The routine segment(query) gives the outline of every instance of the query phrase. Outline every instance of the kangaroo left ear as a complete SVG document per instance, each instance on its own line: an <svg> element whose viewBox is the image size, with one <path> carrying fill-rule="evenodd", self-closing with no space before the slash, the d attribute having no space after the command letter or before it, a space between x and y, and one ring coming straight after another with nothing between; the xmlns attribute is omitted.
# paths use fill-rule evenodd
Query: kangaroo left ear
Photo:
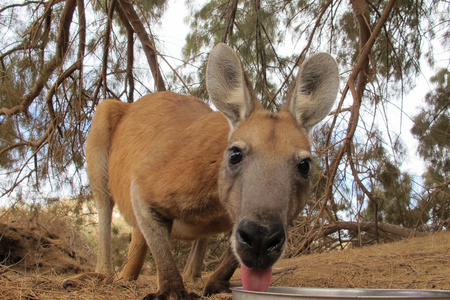
<svg viewBox="0 0 450 300"><path fill-rule="evenodd" d="M328 53L319 53L311 55L301 66L298 75L289 92L285 108L289 110L300 127L303 127L309 133L315 125L328 115L335 101L339 88L339 73L336 61Z"/></svg>
<svg viewBox="0 0 450 300"><path fill-rule="evenodd" d="M240 59L232 48L224 44L219 44L213 48L209 56L206 74L206 83L209 96L211 100L217 108L220 111L226 116L234 129L252 113L256 109L262 108L260 102L255 98L254 93L246 78Z"/></svg>

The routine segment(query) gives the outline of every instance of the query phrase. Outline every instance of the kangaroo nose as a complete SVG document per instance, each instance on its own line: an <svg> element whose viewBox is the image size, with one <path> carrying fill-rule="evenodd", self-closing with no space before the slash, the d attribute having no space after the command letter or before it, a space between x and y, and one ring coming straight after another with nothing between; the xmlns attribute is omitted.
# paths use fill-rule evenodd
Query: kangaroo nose
<svg viewBox="0 0 450 300"><path fill-rule="evenodd" d="M286 239L284 227L281 221L273 221L266 224L261 224L249 219L243 219L239 224L236 233L237 246L252 256L252 259L247 260L248 262L247 266L251 268L256 267L264 268L271 267L265 265L264 261L266 261L265 257L267 256L281 251Z"/></svg>

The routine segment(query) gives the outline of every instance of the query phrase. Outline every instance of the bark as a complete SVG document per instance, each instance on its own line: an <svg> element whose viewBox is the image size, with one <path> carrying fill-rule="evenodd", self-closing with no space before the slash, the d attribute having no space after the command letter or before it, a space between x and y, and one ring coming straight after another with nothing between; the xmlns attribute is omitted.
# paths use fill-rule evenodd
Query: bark
<svg viewBox="0 0 450 300"><path fill-rule="evenodd" d="M367 5L366 0L352 0L351 2L354 13L359 26L360 52L364 48L370 37L369 11ZM363 55L365 56L361 56L361 64L359 67L357 84L356 91L356 97L354 97L354 109L359 111L364 90L367 83L369 71L369 60L368 55ZM355 116L353 121L357 123L359 117L359 113Z"/></svg>
<svg viewBox="0 0 450 300"><path fill-rule="evenodd" d="M128 28L127 29L127 38L128 42L127 47L127 65L126 72L128 84L129 93L128 94L127 101L130 103L134 102L134 91L135 87L133 74L134 56L134 32Z"/></svg>

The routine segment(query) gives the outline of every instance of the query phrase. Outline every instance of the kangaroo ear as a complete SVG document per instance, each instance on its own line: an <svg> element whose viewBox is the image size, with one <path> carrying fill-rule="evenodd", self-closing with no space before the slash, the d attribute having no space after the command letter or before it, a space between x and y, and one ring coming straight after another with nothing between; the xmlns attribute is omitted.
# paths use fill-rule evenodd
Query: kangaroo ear
<svg viewBox="0 0 450 300"><path fill-rule="evenodd" d="M313 127L323 119L330 111L335 101L339 88L339 71L335 60L328 53L317 53L307 58L301 66L297 77L290 89L285 107L291 112L298 125L302 127L309 133Z"/></svg>
<svg viewBox="0 0 450 300"><path fill-rule="evenodd" d="M209 57L206 74L206 82L208 93L212 102L228 119L233 128L236 128L239 123L244 120L257 108L262 106L255 97L252 89L248 83L240 60L234 50L225 44L219 44L213 48Z"/></svg>

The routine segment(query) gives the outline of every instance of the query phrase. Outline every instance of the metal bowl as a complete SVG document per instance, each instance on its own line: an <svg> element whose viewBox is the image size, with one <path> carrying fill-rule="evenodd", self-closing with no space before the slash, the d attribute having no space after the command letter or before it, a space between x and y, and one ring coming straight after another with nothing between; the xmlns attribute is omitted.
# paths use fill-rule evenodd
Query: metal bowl
<svg viewBox="0 0 450 300"><path fill-rule="evenodd" d="M286 287L270 287L268 292L262 292L246 291L242 287L232 288L232 300L254 300L258 299L265 300L298 299L450 299L450 291L444 290L418 290L396 289L347 289L325 288L308 288Z"/></svg>

